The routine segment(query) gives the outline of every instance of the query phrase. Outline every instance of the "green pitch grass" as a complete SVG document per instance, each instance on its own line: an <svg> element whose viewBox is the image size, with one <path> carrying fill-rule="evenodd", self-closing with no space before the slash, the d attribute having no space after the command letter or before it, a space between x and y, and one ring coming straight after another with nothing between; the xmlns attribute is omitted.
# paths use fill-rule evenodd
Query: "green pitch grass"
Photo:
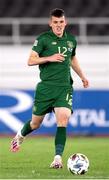
<svg viewBox="0 0 109 180"><path fill-rule="evenodd" d="M88 138L76 137L68 138L63 156L63 161L64 165L63 169L50 169L49 166L53 159L54 151L54 138L52 137L37 137L31 138L33 137L27 137L27 138L23 144L22 143L21 150L17 153L13 153L9 151L11 138L1 137L0 138L0 179L54 179L86 179L90 178L102 179L109 178L109 138ZM85 154L89 158L90 164L90 168L86 175L73 175L67 170L66 163L68 158L71 154L77 152L79 152Z"/></svg>

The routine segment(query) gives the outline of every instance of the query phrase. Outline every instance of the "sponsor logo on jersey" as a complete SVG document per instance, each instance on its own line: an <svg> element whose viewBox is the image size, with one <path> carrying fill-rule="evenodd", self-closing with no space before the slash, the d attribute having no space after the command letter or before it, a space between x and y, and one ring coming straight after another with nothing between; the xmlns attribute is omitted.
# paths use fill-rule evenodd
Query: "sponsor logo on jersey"
<svg viewBox="0 0 109 180"><path fill-rule="evenodd" d="M56 42L52 42L52 45L56 45L58 43Z"/></svg>

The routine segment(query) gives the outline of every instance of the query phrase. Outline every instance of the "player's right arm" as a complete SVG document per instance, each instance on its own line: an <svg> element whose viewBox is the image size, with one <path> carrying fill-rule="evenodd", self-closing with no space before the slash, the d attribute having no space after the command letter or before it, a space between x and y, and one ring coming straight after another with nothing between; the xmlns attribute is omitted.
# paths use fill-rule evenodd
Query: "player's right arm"
<svg viewBox="0 0 109 180"><path fill-rule="evenodd" d="M49 56L45 57L39 57L39 54L35 51L31 50L33 51L31 52L28 60L28 65L31 66L42 64L49 62L63 62L64 61L64 57L63 54L58 54L60 53Z"/></svg>

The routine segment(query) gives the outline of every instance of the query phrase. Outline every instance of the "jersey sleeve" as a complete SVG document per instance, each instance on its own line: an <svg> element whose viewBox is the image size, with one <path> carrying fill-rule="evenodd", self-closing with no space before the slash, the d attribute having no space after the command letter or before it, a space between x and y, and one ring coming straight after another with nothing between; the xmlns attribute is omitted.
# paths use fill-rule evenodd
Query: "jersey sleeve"
<svg viewBox="0 0 109 180"><path fill-rule="evenodd" d="M74 45L72 53L72 57L76 55L76 51L77 41L75 39L74 44Z"/></svg>
<svg viewBox="0 0 109 180"><path fill-rule="evenodd" d="M38 53L39 54L43 51L44 47L44 43L43 39L44 38L38 37L35 41L33 45L32 50Z"/></svg>

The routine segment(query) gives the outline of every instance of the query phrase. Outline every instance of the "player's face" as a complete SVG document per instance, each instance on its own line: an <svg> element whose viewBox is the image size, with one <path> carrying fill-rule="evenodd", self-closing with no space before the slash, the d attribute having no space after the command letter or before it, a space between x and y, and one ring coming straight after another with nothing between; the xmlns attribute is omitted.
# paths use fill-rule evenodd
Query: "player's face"
<svg viewBox="0 0 109 180"><path fill-rule="evenodd" d="M50 20L49 24L52 29L52 30L54 33L56 35L60 37L62 36L66 25L67 24L64 16L57 18L59 17L56 17L52 16Z"/></svg>

